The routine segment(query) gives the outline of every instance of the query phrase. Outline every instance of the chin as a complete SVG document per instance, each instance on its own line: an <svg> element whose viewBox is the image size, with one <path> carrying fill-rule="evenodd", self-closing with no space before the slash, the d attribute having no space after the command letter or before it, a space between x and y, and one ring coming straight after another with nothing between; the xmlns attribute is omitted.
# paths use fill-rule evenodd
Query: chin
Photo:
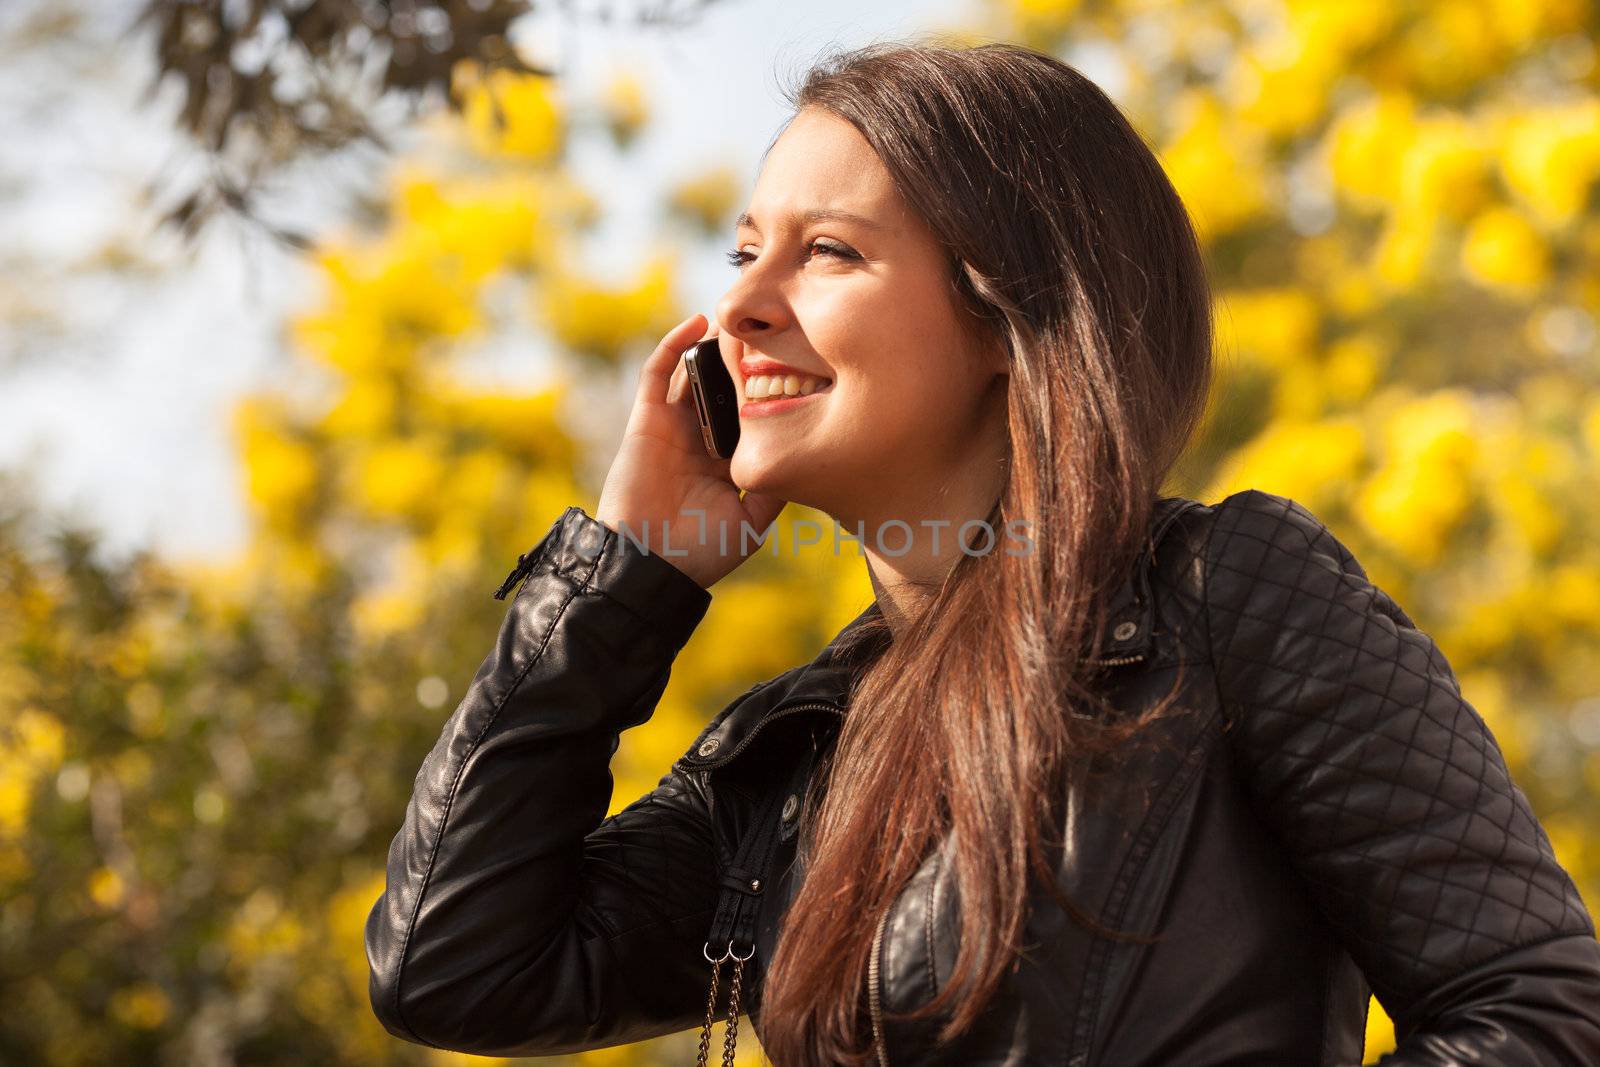
<svg viewBox="0 0 1600 1067"><path fill-rule="evenodd" d="M767 442L747 444L743 437L730 462L729 476L733 483L743 490L773 495L788 501L808 499L814 494L817 466L807 453L780 450Z"/></svg>

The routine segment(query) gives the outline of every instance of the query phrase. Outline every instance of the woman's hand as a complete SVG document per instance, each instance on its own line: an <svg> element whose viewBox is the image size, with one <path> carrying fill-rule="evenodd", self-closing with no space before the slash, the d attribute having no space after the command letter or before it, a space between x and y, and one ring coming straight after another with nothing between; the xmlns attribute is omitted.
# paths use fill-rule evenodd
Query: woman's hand
<svg viewBox="0 0 1600 1067"><path fill-rule="evenodd" d="M719 335L716 326L706 335L706 318L698 312L669 332L642 365L636 397L618 453L609 470L594 517L609 527L646 544L706 589L739 565L749 554L740 550L747 539L752 551L760 545L754 536L741 538L741 522L760 534L765 532L787 501L752 492L743 495L729 477L731 461L711 456L704 446L682 357L695 342Z"/></svg>

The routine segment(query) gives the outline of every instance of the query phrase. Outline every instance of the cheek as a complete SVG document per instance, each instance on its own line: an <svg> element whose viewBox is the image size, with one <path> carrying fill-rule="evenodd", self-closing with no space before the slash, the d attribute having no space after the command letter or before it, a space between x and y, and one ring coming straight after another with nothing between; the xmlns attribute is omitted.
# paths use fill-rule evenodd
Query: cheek
<svg viewBox="0 0 1600 1067"><path fill-rule="evenodd" d="M965 343L957 328L947 297L927 279L886 276L879 285L837 292L827 302L807 309L811 342L834 370L836 397L829 415L833 431L856 443L853 447L933 447L951 436L965 434L977 401L973 364L961 347Z"/></svg>
<svg viewBox="0 0 1600 1067"><path fill-rule="evenodd" d="M889 460L944 459L969 435L975 398L968 383L944 374L908 373L877 365L855 367L837 386L841 403L830 414L830 435L835 445L875 463Z"/></svg>

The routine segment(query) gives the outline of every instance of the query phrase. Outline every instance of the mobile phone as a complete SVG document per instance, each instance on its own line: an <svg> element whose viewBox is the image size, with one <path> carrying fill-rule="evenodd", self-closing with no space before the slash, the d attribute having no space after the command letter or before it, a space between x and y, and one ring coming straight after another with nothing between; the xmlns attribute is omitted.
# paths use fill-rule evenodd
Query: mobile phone
<svg viewBox="0 0 1600 1067"><path fill-rule="evenodd" d="M738 396L734 382L721 356L718 339L714 337L699 342L686 352L684 358L697 416L706 448L712 456L725 459L731 458L739 440Z"/></svg>

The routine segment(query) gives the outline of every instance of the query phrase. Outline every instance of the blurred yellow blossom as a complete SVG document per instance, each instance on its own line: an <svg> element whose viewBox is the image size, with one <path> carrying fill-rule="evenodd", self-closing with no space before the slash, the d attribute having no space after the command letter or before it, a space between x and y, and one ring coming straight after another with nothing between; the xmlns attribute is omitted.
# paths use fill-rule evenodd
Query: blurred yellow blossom
<svg viewBox="0 0 1600 1067"><path fill-rule="evenodd" d="M1274 287L1255 290L1227 292L1221 299L1222 309L1217 318L1218 348L1237 351L1279 370L1305 360L1317 352L1320 309L1307 291L1291 287Z"/></svg>
<svg viewBox="0 0 1600 1067"><path fill-rule="evenodd" d="M317 488L319 476L318 462L310 444L284 429L282 406L256 398L245 398L234 409L234 433L242 456L249 493L263 522L276 529L289 529L297 525Z"/></svg>
<svg viewBox="0 0 1600 1067"><path fill-rule="evenodd" d="M1373 390L1388 360L1388 350L1369 333L1337 339L1328 346L1324 362L1324 380L1328 395L1339 402L1349 404L1361 400Z"/></svg>
<svg viewBox="0 0 1600 1067"><path fill-rule="evenodd" d="M1480 454L1472 431L1474 412L1469 398L1461 391L1448 389L1402 401L1386 414L1381 426L1383 449L1378 468L1356 495L1355 510L1370 532L1419 566L1435 564L1449 535L1464 516L1471 501L1471 471Z"/></svg>
<svg viewBox="0 0 1600 1067"><path fill-rule="evenodd" d="M1591 189L1600 177L1600 97L1591 97L1509 113L1505 125L1503 146L1499 156L1505 181L1522 200L1550 225L1563 226L1571 223L1587 201Z"/></svg>
<svg viewBox="0 0 1600 1067"><path fill-rule="evenodd" d="M1441 214L1457 222L1465 221L1484 205L1490 194L1489 175L1489 156L1482 136L1474 126L1458 114L1446 113L1420 122L1403 156L1398 192L1401 199L1416 209Z"/></svg>
<svg viewBox="0 0 1600 1067"><path fill-rule="evenodd" d="M436 504L440 486L447 473L443 442L434 438L385 438L375 442L359 454L354 465L354 491L361 503L375 516L401 518L419 514Z"/></svg>
<svg viewBox="0 0 1600 1067"><path fill-rule="evenodd" d="M1384 1053L1393 1051L1397 1048L1396 1036L1393 1023L1375 997L1369 997L1369 1002L1364 1039L1363 1062L1369 1062Z"/></svg>
<svg viewBox="0 0 1600 1067"><path fill-rule="evenodd" d="M1435 243L1437 224L1435 217L1424 211L1398 211L1387 219L1374 252L1374 268L1377 276L1393 290L1404 290L1416 286L1424 277Z"/></svg>
<svg viewBox="0 0 1600 1067"><path fill-rule="evenodd" d="M727 235L734 204L743 189L743 181L732 168L724 165L706 169L681 182L669 191L667 206L672 213L692 221L703 233Z"/></svg>
<svg viewBox="0 0 1600 1067"><path fill-rule="evenodd" d="M616 141L623 146L630 145L649 120L650 114L645 86L636 73L625 69L614 73L606 83L601 99L601 104L607 125Z"/></svg>
<svg viewBox="0 0 1600 1067"><path fill-rule="evenodd" d="M153 1030L162 1026L167 1020L171 1011L171 1001L161 987L153 982L140 982L115 990L108 1003L110 1014L120 1023L131 1028Z"/></svg>
<svg viewBox="0 0 1600 1067"><path fill-rule="evenodd" d="M1246 446L1236 451L1218 470L1215 480L1206 490L1206 496L1222 497L1245 488L1256 487L1295 499L1314 509L1340 504L1364 464L1366 436L1360 422L1352 416L1342 415L1309 422L1276 420Z"/></svg>
<svg viewBox="0 0 1600 1067"><path fill-rule="evenodd" d="M1548 253L1544 240L1529 222L1515 209L1501 205L1485 208L1470 223L1462 251L1463 264L1468 274L1483 283L1501 290L1518 294L1530 292L1546 280L1549 273Z"/></svg>
<svg viewBox="0 0 1600 1067"><path fill-rule="evenodd" d="M671 328L678 310L671 294L676 271L671 261L658 255L638 270L636 283L618 288L597 284L566 270L543 279L538 299L539 314L554 336L573 350L611 363L619 358L625 343L638 337L656 335Z"/></svg>
<svg viewBox="0 0 1600 1067"><path fill-rule="evenodd" d="M1376 208L1399 199L1400 174L1396 164L1405 157L1407 147L1416 136L1415 102L1411 97L1398 93L1383 93L1346 110L1335 117L1328 135L1332 175L1337 187L1363 207Z"/></svg>
<svg viewBox="0 0 1600 1067"><path fill-rule="evenodd" d="M111 909L121 904L125 896L126 888L123 879L111 868L102 866L94 871L89 880L88 893L93 902L102 908Z"/></svg>
<svg viewBox="0 0 1600 1067"><path fill-rule="evenodd" d="M562 149L565 132L563 115L556 86L549 77L524 74L504 69L495 69L485 78L467 63L457 67L457 89L465 98L463 113L474 148L487 155L502 155L542 164L551 163Z"/></svg>
<svg viewBox="0 0 1600 1067"><path fill-rule="evenodd" d="M1215 98L1190 91L1174 102L1178 133L1159 153L1162 165L1188 208L1202 241L1233 231L1264 210L1270 197L1268 169L1264 166L1265 148L1259 132L1231 118Z"/></svg>

